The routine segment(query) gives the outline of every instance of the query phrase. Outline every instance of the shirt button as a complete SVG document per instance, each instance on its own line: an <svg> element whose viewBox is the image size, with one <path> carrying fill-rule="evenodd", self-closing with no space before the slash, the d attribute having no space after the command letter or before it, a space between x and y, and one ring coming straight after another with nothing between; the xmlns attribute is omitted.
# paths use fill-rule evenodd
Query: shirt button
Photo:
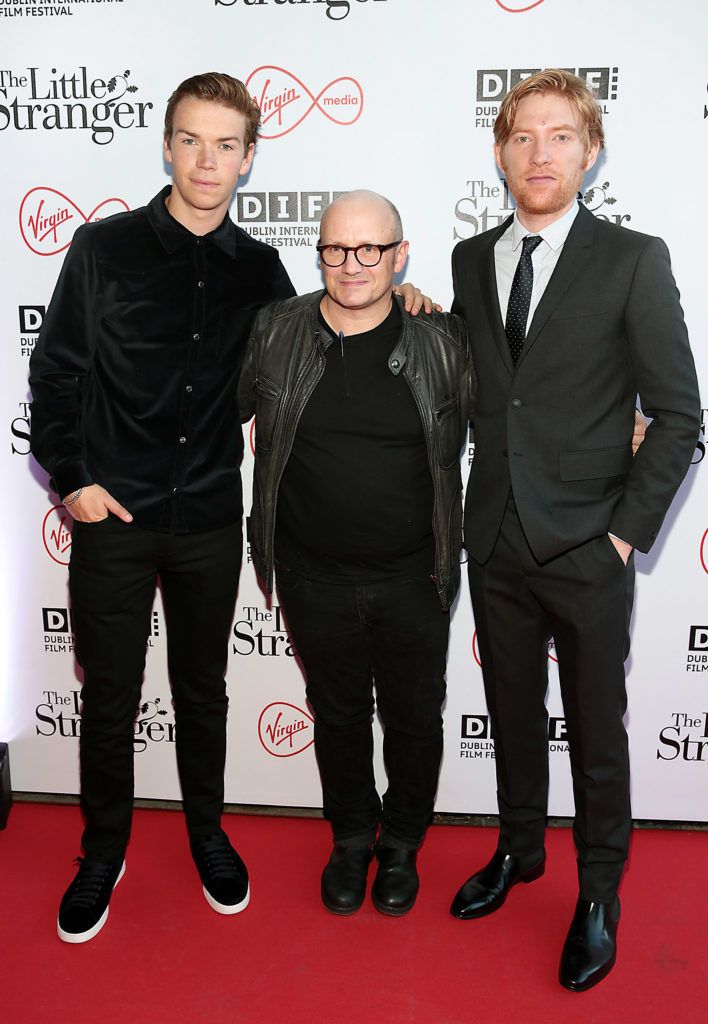
<svg viewBox="0 0 708 1024"><path fill-rule="evenodd" d="M398 369L400 365L400 361L397 359L393 359L390 364L392 369Z"/></svg>
<svg viewBox="0 0 708 1024"><path fill-rule="evenodd" d="M512 408L517 409L521 408L522 406L522 402L519 398L515 398L511 400L510 404Z"/></svg>
<svg viewBox="0 0 708 1024"><path fill-rule="evenodd" d="M172 490L172 494L175 495L178 493L178 488L176 487L175 486Z"/></svg>
<svg viewBox="0 0 708 1024"><path fill-rule="evenodd" d="M185 436L181 436L179 439L179 443L181 444L185 444L187 439L186 438Z"/></svg>
<svg viewBox="0 0 708 1024"><path fill-rule="evenodd" d="M187 385L185 388L185 390L187 393L191 393L193 389L191 385Z"/></svg>
<svg viewBox="0 0 708 1024"><path fill-rule="evenodd" d="M197 239L196 244L197 246L201 246L202 245L202 241L201 239Z"/></svg>
<svg viewBox="0 0 708 1024"><path fill-rule="evenodd" d="M196 282L198 287L203 289L205 286L205 282L200 280L200 281Z"/></svg>
<svg viewBox="0 0 708 1024"><path fill-rule="evenodd" d="M199 341L200 339L200 334L198 333L194 333L193 336L193 340L195 341Z"/></svg>

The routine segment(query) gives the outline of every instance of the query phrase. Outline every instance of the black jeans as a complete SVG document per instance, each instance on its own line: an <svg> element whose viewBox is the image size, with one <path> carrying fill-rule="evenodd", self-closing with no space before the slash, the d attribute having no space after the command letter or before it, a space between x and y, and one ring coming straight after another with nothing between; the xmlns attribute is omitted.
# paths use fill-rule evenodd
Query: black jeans
<svg viewBox="0 0 708 1024"><path fill-rule="evenodd" d="M278 593L292 639L303 664L307 681L307 697L315 713L314 742L322 782L324 815L332 822L334 842L352 846L372 842L381 823L381 843L401 848L418 848L432 816L443 745L441 706L445 696L445 670L450 614L442 610L434 584L429 580L402 580L362 585L320 583L280 568L277 573ZM389 786L381 802L376 789L373 767L373 689L384 730L384 758Z"/></svg>
<svg viewBox="0 0 708 1024"><path fill-rule="evenodd" d="M130 835L134 781L134 722L140 698L152 604L159 576L166 619L168 662L174 707L177 760L188 832L194 836L211 834L219 829L223 802L227 701L224 677L241 561L241 523L199 534L173 535L143 530L111 517L96 524L75 523L69 572L77 659L84 671L80 749L81 797L85 820L83 845L86 856L100 861L121 859Z"/></svg>

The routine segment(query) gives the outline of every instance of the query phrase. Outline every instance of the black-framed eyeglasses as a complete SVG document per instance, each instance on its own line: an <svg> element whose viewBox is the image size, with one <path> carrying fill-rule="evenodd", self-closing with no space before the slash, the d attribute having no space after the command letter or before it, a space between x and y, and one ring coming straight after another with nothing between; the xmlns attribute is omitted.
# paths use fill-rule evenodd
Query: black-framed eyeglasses
<svg viewBox="0 0 708 1024"><path fill-rule="evenodd" d="M360 265L369 268L375 267L380 263L383 253L400 244L402 239L385 244L378 244L368 243L353 247L331 244L318 244L316 248L323 263L329 267L340 267L346 262L347 254L352 251Z"/></svg>

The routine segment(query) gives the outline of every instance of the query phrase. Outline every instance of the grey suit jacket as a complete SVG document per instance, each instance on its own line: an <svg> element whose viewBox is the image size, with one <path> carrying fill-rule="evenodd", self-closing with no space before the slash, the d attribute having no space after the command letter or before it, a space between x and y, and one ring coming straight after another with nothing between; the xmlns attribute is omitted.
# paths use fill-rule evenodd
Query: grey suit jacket
<svg viewBox="0 0 708 1024"><path fill-rule="evenodd" d="M458 244L453 253L454 311L466 319L479 386L474 416L475 454L465 504L465 546L477 561L485 562L494 546L511 488L526 535L536 559L543 562L608 530L645 552L650 548L691 459L700 429L700 404L695 369L667 248L662 240L598 220L581 205L555 269L530 324L521 357L514 369L499 308L494 261L494 244L511 222ZM651 423L637 456L632 459L631 440L637 394Z"/></svg>

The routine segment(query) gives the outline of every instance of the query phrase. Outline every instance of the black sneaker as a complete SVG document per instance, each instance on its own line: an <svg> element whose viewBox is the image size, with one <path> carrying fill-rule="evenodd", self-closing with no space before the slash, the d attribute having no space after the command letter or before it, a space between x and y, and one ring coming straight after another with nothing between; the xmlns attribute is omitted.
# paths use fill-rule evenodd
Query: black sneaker
<svg viewBox="0 0 708 1024"><path fill-rule="evenodd" d="M224 832L220 832L209 836L191 838L190 843L191 852L203 884L203 891L207 902L216 912L227 915L235 914L245 909L249 902L250 890L247 869Z"/></svg>
<svg viewBox="0 0 708 1024"><path fill-rule="evenodd" d="M80 867L74 879L66 891L60 905L57 923L58 937L67 943L82 943L90 940L99 932L107 920L109 911L109 903L113 890L125 871L125 861L109 863L94 861L79 857L75 860Z"/></svg>

